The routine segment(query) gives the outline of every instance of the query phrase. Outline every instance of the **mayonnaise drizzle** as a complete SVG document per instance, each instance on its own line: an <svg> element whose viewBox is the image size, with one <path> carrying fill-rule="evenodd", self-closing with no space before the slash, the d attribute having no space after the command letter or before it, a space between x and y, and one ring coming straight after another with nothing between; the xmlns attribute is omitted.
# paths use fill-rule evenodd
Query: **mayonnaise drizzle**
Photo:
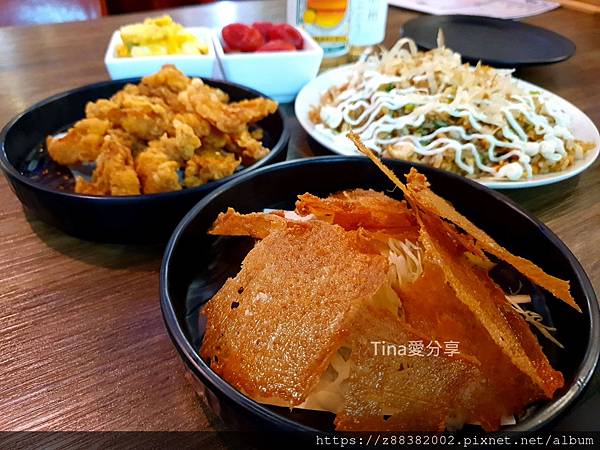
<svg viewBox="0 0 600 450"><path fill-rule="evenodd" d="M408 150L424 157L453 152L455 164L468 175L475 175L476 169L496 178L514 180L532 176L531 157L539 154L551 165L567 156L563 139L574 139L568 128L568 115L546 102L535 102L533 93L517 87L510 77L510 72L486 68L466 69L454 53L442 48L423 54L421 63L403 70L395 68L400 64L387 55L359 66L350 78L347 87L335 97L334 103L322 107L320 130L327 130L334 135L339 133L338 128L347 123L359 136L366 146L379 152L386 148L405 154ZM455 118L465 118L474 132L468 132L463 125L443 123L428 135L420 136L410 133L432 120L427 117L445 115ZM478 71L492 70L494 78L486 79L477 87L464 80L464 85L457 83L443 66L444 60L451 70L464 70L463 78ZM401 59L407 60L417 55L416 49L407 41L396 49ZM385 74L392 66L400 75ZM455 86L455 92L444 90L449 86ZM533 141L528 136L532 132L536 135Z"/></svg>

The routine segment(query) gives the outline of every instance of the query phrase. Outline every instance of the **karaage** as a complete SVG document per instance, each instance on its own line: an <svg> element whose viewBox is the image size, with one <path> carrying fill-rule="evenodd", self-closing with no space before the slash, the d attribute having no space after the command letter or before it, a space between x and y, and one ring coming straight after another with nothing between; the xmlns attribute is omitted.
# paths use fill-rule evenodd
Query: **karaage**
<svg viewBox="0 0 600 450"><path fill-rule="evenodd" d="M237 159L232 153L225 152L218 150L203 150L191 158L187 163L185 170L185 176L184 185L187 187L193 187L201 185L211 181L218 180L227 176L231 175L240 164L241 160Z"/></svg>
<svg viewBox="0 0 600 450"><path fill-rule="evenodd" d="M103 143L104 136L109 130L111 125L109 121L91 117L79 121L67 132L65 136L59 138L48 136L46 142L47 148L51 158L60 164L65 165L72 165L94 161L98 156Z"/></svg>
<svg viewBox="0 0 600 450"><path fill-rule="evenodd" d="M77 122L62 138L47 137L47 146L50 157L59 164L72 165L96 162L96 167L90 182L78 176L74 192L95 195L124 195L147 194L172 191L198 186L233 174L240 165L249 165L265 157L270 151L262 144L263 130L256 126L257 122L276 111L277 102L263 98L232 102L224 91L205 84L202 80L189 78L172 65L165 65L158 73L143 78L139 85L129 84L109 98L87 103L85 110L86 118Z"/></svg>
<svg viewBox="0 0 600 450"><path fill-rule="evenodd" d="M140 194L140 184L137 173L134 169L134 165L131 150L120 142L109 135L104 138L100 153L96 161L96 168L93 173L92 182L88 182L80 177L76 177L76 192L84 194L99 195L112 195L116 196L127 195L136 195Z"/></svg>

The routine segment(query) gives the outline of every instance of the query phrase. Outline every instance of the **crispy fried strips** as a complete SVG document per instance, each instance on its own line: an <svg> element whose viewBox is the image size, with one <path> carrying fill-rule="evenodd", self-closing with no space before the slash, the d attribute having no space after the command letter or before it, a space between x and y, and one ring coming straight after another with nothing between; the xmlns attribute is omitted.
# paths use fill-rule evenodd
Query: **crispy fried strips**
<svg viewBox="0 0 600 450"><path fill-rule="evenodd" d="M274 231L281 231L286 229L287 225L287 220L280 215L274 214L253 213L245 215L241 215L233 210L231 207L224 213L220 213L214 223L212 228L209 233L215 235L238 236L250 236L261 240Z"/></svg>
<svg viewBox="0 0 600 450"><path fill-rule="evenodd" d="M552 369L524 320L504 300L504 295L482 269L472 264L464 255L467 250L463 244L464 240L454 240L451 235L452 227L431 215L433 222L426 228L434 235L425 246L425 272L412 284L401 286L399 291L400 301L392 300L400 309L402 320L393 313L394 309L375 302L378 307L364 310L369 303L365 301L358 315L348 313L352 331L341 345L352 348L350 376L343 404L336 406L338 430L420 430L437 431L453 424L478 422L486 431L500 428L502 417L521 412L532 402L550 397L564 383L561 374ZM216 220L211 234L252 236L261 239L280 239L283 247L286 241L281 237L289 228L308 226L285 218L279 213L241 215L230 209ZM441 341L453 340L461 344L460 358L425 359L398 358L374 360L371 343L378 340L403 345L419 336ZM360 230L353 234L355 252L380 251L380 247L367 238L376 233ZM247 394L260 401L277 404L289 404L289 398L270 392L269 395ZM279 249L272 247L266 252L273 264L287 268L291 261L280 259ZM286 272L277 278L282 287L290 287ZM309 388L298 400L297 405L313 394ZM262 279L251 278L250 285L263 286ZM381 379L371 377L374 372L383 373L384 390ZM323 239L324 249L338 250ZM293 247L296 254L305 257L306 251ZM377 403L365 403L364 398L379 398ZM305 272L307 286L315 275ZM262 311L258 317L271 317L271 312ZM451 266L450 284L445 268ZM315 220L307 224L321 223L322 228L326 222ZM344 257L336 262L343 265L348 259ZM247 320L253 323L256 317L253 313ZM227 311L227 303L222 303L221 309ZM325 200L340 199L339 194Z"/></svg>
<svg viewBox="0 0 600 450"><path fill-rule="evenodd" d="M381 193L370 190L356 189L358 190L347 191L322 199L308 193L299 196L296 205L296 211L302 215L312 214L318 219L337 224L348 230L362 228L373 231L388 231L392 232L405 230L416 227L416 221L412 212L408 210L405 202L394 200Z"/></svg>
<svg viewBox="0 0 600 450"><path fill-rule="evenodd" d="M458 226L426 208L421 208L412 191L416 189L411 183L420 183L418 190L428 189L424 179L410 180L408 187L396 180L405 194L408 205L371 191L349 191L321 198L306 193L298 198L295 215L281 211L241 215L230 209L218 216L210 234L261 238L246 258L237 277L228 281L202 311L209 321L200 354L227 381L257 401L275 405L330 411L336 414L335 425L340 430L442 431L475 422L488 432L499 429L504 418L523 413L533 402L551 398L565 383L561 373L553 369L524 318L512 308L501 289L487 273L492 265L477 237L461 232ZM409 347L416 342L451 342L461 346L457 354L384 354L381 349Z"/></svg>
<svg viewBox="0 0 600 450"><path fill-rule="evenodd" d="M442 354L437 356L411 356L385 353L390 347L409 348L411 342L429 342L426 336L414 332L390 312L380 308L366 307L354 324L355 331L346 345L352 348L351 359L353 366L349 379L343 409L335 418L336 429L354 431L443 431L448 425L479 422L487 429L496 429L499 424L499 419L504 412L487 380L476 364L464 359L447 357Z"/></svg>
<svg viewBox="0 0 600 450"><path fill-rule="evenodd" d="M425 251L426 258L442 270L445 281L453 290L456 296L473 314L479 323L484 327L495 344L509 357L511 362L540 388L549 399L563 383L562 375L552 369L538 344L532 345L526 334L519 336L514 331L514 322L522 322L522 318L516 318L514 313L507 304L504 293L487 275L464 258L463 252L453 244L444 231L441 219L434 216L419 217L421 230L420 241ZM529 344L529 352L525 351L525 344ZM527 341L522 343L520 337Z"/></svg>
<svg viewBox="0 0 600 450"><path fill-rule="evenodd" d="M415 331L438 342L459 342L461 355L475 364L483 377L488 380L490 387L487 394L497 407L498 415L488 415L485 421L479 420L485 430L500 428L500 418L514 414L518 414L532 402L546 397L540 389L532 383L530 379L513 364L510 359L494 341L479 319L464 303L459 300L453 288L447 284L443 270L428 258L424 262L423 274L412 283L406 283L400 287L399 294L405 319Z"/></svg>
<svg viewBox="0 0 600 450"><path fill-rule="evenodd" d="M385 258L375 253L363 253L364 245L358 245L356 235L345 231L339 227L316 221L304 223L291 223L285 229L272 232L256 245L247 256L239 273L234 279L229 279L202 311L208 320L200 356L210 361L212 368L237 388L254 398L277 397L292 406L302 403L327 366L329 360L350 330L351 319L361 304L372 298L387 280Z"/></svg>
<svg viewBox="0 0 600 450"><path fill-rule="evenodd" d="M511 265L536 284L546 289L554 295L581 313L580 307L575 302L569 291L569 283L547 274L541 269L530 261L512 254L497 243L488 235L459 213L446 201L431 191L425 177L412 169L408 177L408 184L404 185L389 168L388 168L375 156L371 150L364 146L357 135L350 133L348 136L360 151L371 159L382 171L405 195L408 201L419 209L434 214L455 224L470 235L482 249Z"/></svg>
<svg viewBox="0 0 600 450"><path fill-rule="evenodd" d="M580 312L581 310L574 300L569 291L569 283L547 274L541 269L530 261L512 254L494 241L490 236L459 213L446 201L431 191L423 175L411 171L407 178L408 182L407 187L411 197L419 208L427 211L451 222L462 229L475 239L478 245L487 252L508 263L536 284L546 289L558 298Z"/></svg>

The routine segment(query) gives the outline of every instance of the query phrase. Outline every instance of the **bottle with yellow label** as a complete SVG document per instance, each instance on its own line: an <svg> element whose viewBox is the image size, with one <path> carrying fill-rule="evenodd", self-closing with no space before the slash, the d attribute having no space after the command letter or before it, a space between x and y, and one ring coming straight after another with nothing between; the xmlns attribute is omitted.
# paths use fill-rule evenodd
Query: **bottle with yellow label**
<svg viewBox="0 0 600 450"><path fill-rule="evenodd" d="M350 13L350 0L288 0L288 22L292 24L303 28L320 44L324 51L324 59L323 66L330 66L342 63L346 61L349 49Z"/></svg>

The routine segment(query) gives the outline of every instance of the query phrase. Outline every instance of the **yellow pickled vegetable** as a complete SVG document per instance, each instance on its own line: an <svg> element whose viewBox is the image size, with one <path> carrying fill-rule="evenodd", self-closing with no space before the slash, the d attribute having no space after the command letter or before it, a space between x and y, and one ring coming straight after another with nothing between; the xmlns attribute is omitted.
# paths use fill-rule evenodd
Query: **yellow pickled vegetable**
<svg viewBox="0 0 600 450"><path fill-rule="evenodd" d="M122 43L116 47L116 57L133 57L182 54L208 54L208 44L201 41L192 33L176 22L170 16L166 15L155 18L147 18L142 22L121 27L120 32Z"/></svg>

